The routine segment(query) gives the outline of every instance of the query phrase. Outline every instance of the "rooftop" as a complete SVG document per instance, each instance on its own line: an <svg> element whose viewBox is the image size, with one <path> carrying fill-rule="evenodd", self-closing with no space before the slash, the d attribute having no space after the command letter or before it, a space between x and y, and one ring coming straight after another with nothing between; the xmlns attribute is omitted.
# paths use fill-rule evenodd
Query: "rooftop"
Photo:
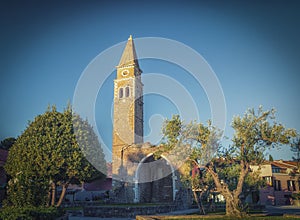
<svg viewBox="0 0 300 220"><path fill-rule="evenodd" d="M128 39L126 46L124 50L120 61L118 67L128 66L130 65L134 65L138 67L139 68L138 60L137 57L134 42L131 34L130 37Z"/></svg>

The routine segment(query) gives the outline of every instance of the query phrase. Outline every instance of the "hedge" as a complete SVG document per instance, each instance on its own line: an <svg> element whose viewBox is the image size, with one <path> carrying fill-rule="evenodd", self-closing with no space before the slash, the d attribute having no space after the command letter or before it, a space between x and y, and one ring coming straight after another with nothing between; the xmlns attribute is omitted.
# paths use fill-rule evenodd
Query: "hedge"
<svg viewBox="0 0 300 220"><path fill-rule="evenodd" d="M63 215L63 210L52 207L44 208L46 207L6 207L1 209L0 210L0 219L3 220L51 220L59 217Z"/></svg>

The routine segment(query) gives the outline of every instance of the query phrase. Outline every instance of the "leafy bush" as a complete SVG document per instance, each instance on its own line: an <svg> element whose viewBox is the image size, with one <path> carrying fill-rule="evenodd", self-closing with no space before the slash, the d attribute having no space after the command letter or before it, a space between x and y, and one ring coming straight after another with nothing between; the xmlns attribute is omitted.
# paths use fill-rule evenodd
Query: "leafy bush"
<svg viewBox="0 0 300 220"><path fill-rule="evenodd" d="M0 210L0 219L3 220L49 220L57 218L63 214L62 210L52 207L47 208L43 207L6 207L1 209Z"/></svg>

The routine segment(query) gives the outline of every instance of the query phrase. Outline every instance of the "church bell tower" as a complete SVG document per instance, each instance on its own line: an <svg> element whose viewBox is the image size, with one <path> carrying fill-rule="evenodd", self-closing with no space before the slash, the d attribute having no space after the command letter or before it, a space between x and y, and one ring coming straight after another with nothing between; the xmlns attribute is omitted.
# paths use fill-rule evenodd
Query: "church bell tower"
<svg viewBox="0 0 300 220"><path fill-rule="evenodd" d="M130 35L118 66L117 67L117 75L114 81L114 101L113 124L113 134L112 153L113 171L112 169L113 176L119 175L120 168L123 163L123 150L133 144L143 143L143 85L141 81L141 74L142 72L139 65L132 36Z"/></svg>

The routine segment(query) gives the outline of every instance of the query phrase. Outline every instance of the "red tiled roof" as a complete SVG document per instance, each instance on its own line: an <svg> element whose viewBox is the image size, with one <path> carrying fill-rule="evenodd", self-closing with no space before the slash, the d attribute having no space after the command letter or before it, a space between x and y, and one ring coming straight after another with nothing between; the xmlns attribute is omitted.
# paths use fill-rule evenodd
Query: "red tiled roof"
<svg viewBox="0 0 300 220"><path fill-rule="evenodd" d="M105 190L103 191L110 190L112 187L112 164L113 163L109 162L107 164L107 175L106 179L97 179L93 181L90 183L84 183L84 189L88 191L98 191Z"/></svg>
<svg viewBox="0 0 300 220"><path fill-rule="evenodd" d="M272 164L270 165L272 165L285 169L289 168L290 169L297 168L297 166L291 163L293 163L291 160L290 163L289 161L274 161L270 163ZM289 162L288 164L287 162L288 162Z"/></svg>
<svg viewBox="0 0 300 220"><path fill-rule="evenodd" d="M83 188L88 191L106 191L111 189L112 187L112 180L111 178L107 178L103 180L102 179L94 180L93 182L89 183L84 183L84 184Z"/></svg>
<svg viewBox="0 0 300 220"><path fill-rule="evenodd" d="M108 163L107 164L107 177L104 179L96 179L89 183L84 183L83 188L88 191L106 191L111 189L112 187L112 163L110 162Z"/></svg>
<svg viewBox="0 0 300 220"><path fill-rule="evenodd" d="M3 149L0 149L0 163L3 162L3 164L6 162L8 154L8 151Z"/></svg>
<svg viewBox="0 0 300 220"><path fill-rule="evenodd" d="M289 164L294 166L298 166L298 162L294 161L283 161L284 163Z"/></svg>

